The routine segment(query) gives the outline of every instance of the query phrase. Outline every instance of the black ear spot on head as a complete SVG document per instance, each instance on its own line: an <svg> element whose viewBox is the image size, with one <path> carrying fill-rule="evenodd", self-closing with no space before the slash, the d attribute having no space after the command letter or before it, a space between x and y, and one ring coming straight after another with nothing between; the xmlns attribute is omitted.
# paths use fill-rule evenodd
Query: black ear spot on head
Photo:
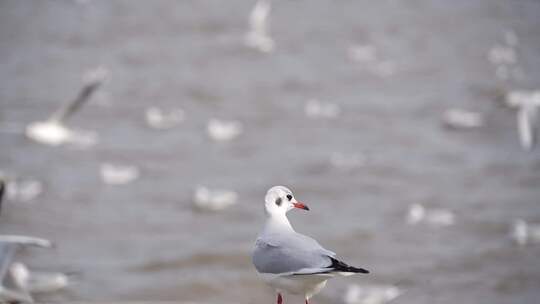
<svg viewBox="0 0 540 304"><path fill-rule="evenodd" d="M282 204L282 199L281 198L277 198L275 202L276 205L279 206Z"/></svg>

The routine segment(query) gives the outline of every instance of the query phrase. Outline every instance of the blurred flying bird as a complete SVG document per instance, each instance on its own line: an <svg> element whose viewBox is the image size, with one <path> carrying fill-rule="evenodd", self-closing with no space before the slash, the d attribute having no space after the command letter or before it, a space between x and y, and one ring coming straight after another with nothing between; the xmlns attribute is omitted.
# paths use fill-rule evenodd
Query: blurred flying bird
<svg viewBox="0 0 540 304"><path fill-rule="evenodd" d="M43 183L38 180L30 178L15 178L11 179L7 179L5 190L5 198L10 201L22 202L24 203L29 202L33 200L40 195L43 191Z"/></svg>
<svg viewBox="0 0 540 304"><path fill-rule="evenodd" d="M304 109L305 115L309 118L315 119L320 118L332 119L337 117L340 115L341 111L340 107L336 104L331 103L327 102L322 102L316 99L311 99L306 102Z"/></svg>
<svg viewBox="0 0 540 304"><path fill-rule="evenodd" d="M92 145L97 139L97 135L92 133L77 131L68 128L65 124L66 120L79 110L88 101L91 96L100 86L105 80L108 73L105 68L100 67L86 74L83 88L81 90L78 95L74 100L60 108L50 117L46 121L34 122L27 126L25 132L27 137L40 143L49 145L56 146L69 142L84 145Z"/></svg>
<svg viewBox="0 0 540 304"><path fill-rule="evenodd" d="M382 304L387 303L393 300L403 293L398 287L390 285L373 285L361 286L357 284L353 284L348 287L343 299L345 304Z"/></svg>
<svg viewBox="0 0 540 304"><path fill-rule="evenodd" d="M396 71L396 64L392 61L388 60L384 60L378 53L377 49L374 45L366 44L357 44L349 46L347 52L349 58L353 61L359 64L362 68L375 75L384 78L392 76Z"/></svg>
<svg viewBox="0 0 540 304"><path fill-rule="evenodd" d="M251 12L249 18L249 30L245 37L245 44L249 47L256 49L262 52L266 53L273 52L275 44L273 40L270 36L270 28L269 16L271 8L270 2L266 0L259 0L254 7Z"/></svg>
<svg viewBox="0 0 540 304"><path fill-rule="evenodd" d="M518 65L518 57L516 49L519 43L516 33L512 30L507 30L503 33L504 43L493 46L487 53L487 57L490 62L495 68L495 73L498 78L502 80L516 79L520 79L524 77L523 71Z"/></svg>
<svg viewBox="0 0 540 304"><path fill-rule="evenodd" d="M213 211L217 211L225 209L237 203L238 195L235 191L218 189L216 190L210 190L209 188L202 186L198 186L195 190L193 197L193 202L195 207L201 210Z"/></svg>
<svg viewBox="0 0 540 304"><path fill-rule="evenodd" d="M0 303L13 302L21 302L32 303L33 300L29 290L23 285L21 285L24 280L26 280L25 273L19 273L15 271L12 271L11 267L14 261L13 260L18 250L26 246L51 247L52 243L48 240L24 236L8 235L0 235Z"/></svg>
<svg viewBox="0 0 540 304"><path fill-rule="evenodd" d="M465 129L476 128L482 126L484 122L483 116L479 113L461 109L454 108L446 110L443 114L442 120L445 126L456 129Z"/></svg>
<svg viewBox="0 0 540 304"><path fill-rule="evenodd" d="M140 170L135 166L125 165L121 165L106 163L100 164L100 173L102 180L105 184L114 185L120 185L127 184L137 179L140 175Z"/></svg>
<svg viewBox="0 0 540 304"><path fill-rule="evenodd" d="M241 134L243 130L243 126L241 122L237 121L226 121L215 119L211 119L207 125L207 132L210 137L211 138L216 141L229 141L235 138Z"/></svg>
<svg viewBox="0 0 540 304"><path fill-rule="evenodd" d="M513 108L517 108L517 127L521 146L524 150L529 151L533 149L536 144L537 139L538 119L538 109L540 106L540 91L512 91L507 96L505 101L508 106Z"/></svg>
<svg viewBox="0 0 540 304"><path fill-rule="evenodd" d="M488 58L491 63L496 65L505 64L509 65L515 63L517 59L516 53L513 47L509 46L505 46L497 45L490 49L488 53Z"/></svg>
<svg viewBox="0 0 540 304"><path fill-rule="evenodd" d="M145 116L146 122L149 127L156 129L169 129L175 126L184 120L184 110L177 108L166 111L156 107L151 107L146 109Z"/></svg>
<svg viewBox="0 0 540 304"><path fill-rule="evenodd" d="M346 276L358 273L370 273L367 270L350 266L338 259L335 253L324 248L315 240L307 236L295 232L287 218L286 213L294 208L309 210L306 205L296 200L288 188L281 186L276 186L269 189L265 197L265 203L266 223L264 228L257 238L252 258L253 263L262 280L275 289L277 294L277 303L282 304L283 299L281 292L287 292L304 296L306 304L311 297L321 291L328 279L337 276Z"/></svg>
<svg viewBox="0 0 540 304"><path fill-rule="evenodd" d="M532 149L536 143L536 135L535 128L536 130L537 112L537 107L530 103L526 103L519 107L517 114L517 123L520 141L521 145L523 149L528 151Z"/></svg>
<svg viewBox="0 0 540 304"><path fill-rule="evenodd" d="M453 212L445 209L428 209L423 206L419 204L412 204L409 208L406 220L408 224L414 225L423 222L436 226L449 226L454 224L455 220L455 216Z"/></svg>
<svg viewBox="0 0 540 304"><path fill-rule="evenodd" d="M40 293L47 293L60 290L68 286L70 282L69 276L66 274L58 272L40 272L30 271L24 263L16 262L11 265L10 270L11 273L17 283L17 285L31 294Z"/></svg>
<svg viewBox="0 0 540 304"><path fill-rule="evenodd" d="M528 244L540 243L540 224L532 224L528 223L523 219L517 219L513 224L510 234L511 238L520 246L524 246Z"/></svg>

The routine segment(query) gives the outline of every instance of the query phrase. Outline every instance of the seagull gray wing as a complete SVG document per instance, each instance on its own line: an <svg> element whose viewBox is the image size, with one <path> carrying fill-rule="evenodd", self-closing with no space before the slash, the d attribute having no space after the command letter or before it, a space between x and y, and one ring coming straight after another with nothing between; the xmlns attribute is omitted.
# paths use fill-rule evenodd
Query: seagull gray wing
<svg viewBox="0 0 540 304"><path fill-rule="evenodd" d="M252 259L257 271L261 273L282 274L311 274L328 272L328 267L332 266L332 259L335 255L335 253L325 249L316 241L309 237L296 233L278 234L270 234L259 237L256 242Z"/></svg>
<svg viewBox="0 0 540 304"><path fill-rule="evenodd" d="M50 241L45 239L28 236L18 235L0 235L0 244L9 244L27 246L48 247L52 247L53 243Z"/></svg>

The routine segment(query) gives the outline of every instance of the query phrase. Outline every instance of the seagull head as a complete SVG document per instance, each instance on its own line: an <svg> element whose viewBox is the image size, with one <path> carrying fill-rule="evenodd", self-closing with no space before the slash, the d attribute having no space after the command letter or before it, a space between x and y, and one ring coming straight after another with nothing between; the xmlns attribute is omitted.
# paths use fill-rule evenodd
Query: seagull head
<svg viewBox="0 0 540 304"><path fill-rule="evenodd" d="M275 186L269 189L265 197L265 209L268 215L273 215L284 214L290 210L297 208L305 210L309 210L309 208L304 204L296 200L291 190L286 187L282 186Z"/></svg>

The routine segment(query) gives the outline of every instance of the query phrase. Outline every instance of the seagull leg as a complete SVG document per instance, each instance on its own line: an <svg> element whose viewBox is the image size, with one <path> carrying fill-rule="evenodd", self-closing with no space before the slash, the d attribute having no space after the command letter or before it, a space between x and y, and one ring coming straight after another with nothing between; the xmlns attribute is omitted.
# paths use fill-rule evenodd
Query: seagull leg
<svg viewBox="0 0 540 304"><path fill-rule="evenodd" d="M277 304L282 304L283 301L281 293L278 293L277 300Z"/></svg>
<svg viewBox="0 0 540 304"><path fill-rule="evenodd" d="M308 299L306 299L305 302L305 304L309 304Z"/></svg>

